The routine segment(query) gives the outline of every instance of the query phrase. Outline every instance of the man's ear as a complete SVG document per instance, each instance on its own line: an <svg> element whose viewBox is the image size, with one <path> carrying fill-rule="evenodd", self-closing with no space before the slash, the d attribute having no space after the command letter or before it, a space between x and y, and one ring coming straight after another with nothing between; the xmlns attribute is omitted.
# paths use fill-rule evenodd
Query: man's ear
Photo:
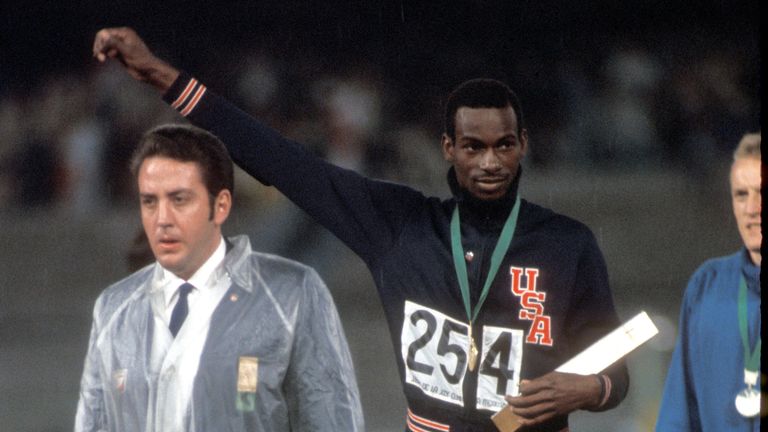
<svg viewBox="0 0 768 432"><path fill-rule="evenodd" d="M232 207L232 197L231 192L227 189L222 189L216 197L214 201L213 214L213 219L214 223L220 226L225 222L229 215Z"/></svg>
<svg viewBox="0 0 768 432"><path fill-rule="evenodd" d="M444 132L441 139L441 145L444 158L447 162L454 163L455 154L454 156L455 146L453 140Z"/></svg>

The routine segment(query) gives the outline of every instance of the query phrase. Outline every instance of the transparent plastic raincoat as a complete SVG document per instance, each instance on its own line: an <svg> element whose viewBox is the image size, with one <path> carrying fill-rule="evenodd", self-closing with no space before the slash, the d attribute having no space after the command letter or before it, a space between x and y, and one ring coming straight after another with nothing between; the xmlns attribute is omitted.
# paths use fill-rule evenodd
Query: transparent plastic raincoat
<svg viewBox="0 0 768 432"><path fill-rule="evenodd" d="M350 354L334 304L326 287L314 270L290 260L252 251L247 236L230 238L233 246L224 259L224 269L232 284L211 315L209 331L202 350L189 405L178 409L164 402L178 377L173 355L184 350L185 336L183 331L174 339L169 336L166 357L159 367L150 359L159 342L152 342L155 322L152 306L151 284L159 269L157 264L145 268L106 289L96 302L75 423L75 431L135 431L158 432L191 431L202 432L240 431L363 431L364 427L359 395ZM170 427L174 419L182 419L182 424Z"/></svg>

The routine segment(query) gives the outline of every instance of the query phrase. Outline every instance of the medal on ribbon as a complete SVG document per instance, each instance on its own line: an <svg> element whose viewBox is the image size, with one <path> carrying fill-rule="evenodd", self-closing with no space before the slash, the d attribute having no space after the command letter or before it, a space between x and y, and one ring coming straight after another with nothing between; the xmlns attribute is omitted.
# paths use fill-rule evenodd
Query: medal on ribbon
<svg viewBox="0 0 768 432"><path fill-rule="evenodd" d="M747 418L755 417L760 414L760 402L761 396L759 387L757 387L759 374L761 343L761 338L759 335L754 350L750 349L749 338L747 326L747 290L746 281L742 275L740 282L738 300L738 314L740 334L744 350L744 381L747 387L740 392L735 399L735 405L738 412L743 416Z"/></svg>
<svg viewBox="0 0 768 432"><path fill-rule="evenodd" d="M469 325L468 334L469 348L468 370L475 371L479 352L473 334L472 327L488 294L490 287L511 243L516 227L520 206L520 197L518 196L512 209L505 223L491 257L490 268L479 298L474 310L471 309L470 303L469 284L467 270L461 238L460 227L460 220L458 203L454 209L450 225L452 253L455 269Z"/></svg>
<svg viewBox="0 0 768 432"><path fill-rule="evenodd" d="M475 369L479 352L476 344L474 339L472 335L472 323L470 320L468 332L469 346L468 367L471 372Z"/></svg>

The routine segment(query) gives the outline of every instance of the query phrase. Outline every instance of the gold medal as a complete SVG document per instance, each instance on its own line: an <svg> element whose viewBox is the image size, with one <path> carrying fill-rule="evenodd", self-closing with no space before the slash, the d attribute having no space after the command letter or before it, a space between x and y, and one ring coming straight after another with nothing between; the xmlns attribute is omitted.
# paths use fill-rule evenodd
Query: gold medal
<svg viewBox="0 0 768 432"><path fill-rule="evenodd" d="M488 294L493 281L510 246L515 230L520 207L521 199L517 196L513 207L509 214L500 234L491 256L491 264L474 310L470 306L470 297L469 284L466 261L472 261L475 257L471 250L465 254L461 240L460 218L458 205L454 208L450 224L451 250L458 283L469 324L468 339L469 344L468 361L467 367L469 371L474 371L477 365L477 359L479 352L472 336L472 321L478 317L481 308Z"/></svg>
<svg viewBox="0 0 768 432"><path fill-rule="evenodd" d="M469 330L469 335L468 333L469 341L469 351L468 368L470 371L474 371L477 362L478 350L472 335L472 324L470 321Z"/></svg>

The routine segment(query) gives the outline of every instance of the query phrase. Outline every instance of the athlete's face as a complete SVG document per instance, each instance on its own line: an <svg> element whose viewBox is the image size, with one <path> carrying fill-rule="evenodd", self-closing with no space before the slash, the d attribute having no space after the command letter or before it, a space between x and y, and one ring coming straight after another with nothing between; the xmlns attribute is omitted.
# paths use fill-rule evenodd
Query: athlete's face
<svg viewBox="0 0 768 432"><path fill-rule="evenodd" d="M452 164L459 184L480 200L494 200L502 197L507 191L518 172L521 161L527 150L527 132L523 129L519 135L517 117L512 107L500 108L478 108L460 107L455 114L455 140L444 133L442 140L444 158Z"/></svg>
<svg viewBox="0 0 768 432"><path fill-rule="evenodd" d="M753 158L743 158L735 161L732 166L730 176L732 202L734 214L740 235L754 263L760 266L761 262L761 255L760 248L762 240L761 221L761 161Z"/></svg>
<svg viewBox="0 0 768 432"><path fill-rule="evenodd" d="M221 226L228 216L231 206L231 196L229 190L222 190L215 199L211 209L209 194L203 182L198 164L194 162L183 162L164 157L149 157L142 162L138 174L138 185L140 197L142 223L151 248L155 257L161 265L181 278L187 280L213 253L221 240Z"/></svg>

